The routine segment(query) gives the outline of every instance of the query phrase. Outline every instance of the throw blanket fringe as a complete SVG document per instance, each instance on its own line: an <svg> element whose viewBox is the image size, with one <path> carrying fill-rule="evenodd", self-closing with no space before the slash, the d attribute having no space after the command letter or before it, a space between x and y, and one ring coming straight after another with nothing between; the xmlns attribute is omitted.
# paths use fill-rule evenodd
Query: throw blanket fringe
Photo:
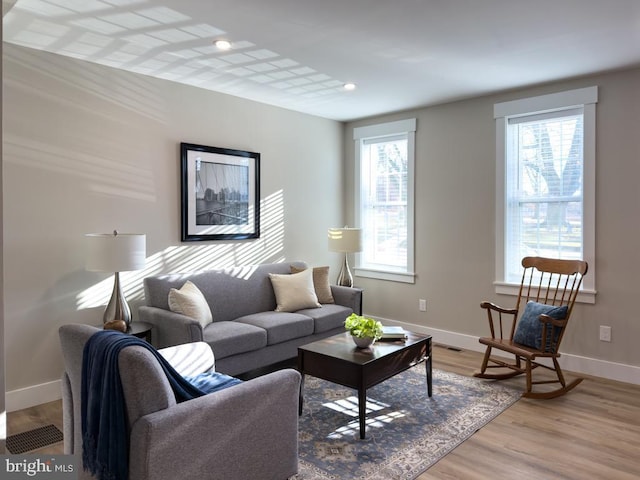
<svg viewBox="0 0 640 480"><path fill-rule="evenodd" d="M185 401L241 383L241 380L215 372L184 378L168 362L168 361L148 343L136 337L105 329L92 335L85 345L83 353L81 399L81 414L83 445L83 467L100 480L126 480L128 476L128 460L129 444L127 418L118 364L118 356L122 349L131 346L139 346L145 348L155 356L165 373L178 402Z"/></svg>

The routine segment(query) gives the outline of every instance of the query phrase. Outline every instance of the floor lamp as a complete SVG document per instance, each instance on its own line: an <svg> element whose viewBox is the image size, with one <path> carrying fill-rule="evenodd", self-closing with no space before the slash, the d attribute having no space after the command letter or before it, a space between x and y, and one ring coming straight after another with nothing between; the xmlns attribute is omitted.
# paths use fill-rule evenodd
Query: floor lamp
<svg viewBox="0 0 640 480"><path fill-rule="evenodd" d="M353 278L350 271L347 257L349 253L354 253L362 250L362 242L361 229L345 227L343 228L330 228L328 231L328 238L329 250L335 252L343 253L344 257L341 269L337 281L337 285L353 287Z"/></svg>
<svg viewBox="0 0 640 480"><path fill-rule="evenodd" d="M86 269L90 271L109 272L115 272L114 286L111 298L104 312L103 323L107 324L115 320L123 320L129 329L131 321L131 311L122 291L119 276L119 272L136 270L144 268L146 259L146 234L120 233L114 230L113 234L86 234L87 244L87 256Z"/></svg>

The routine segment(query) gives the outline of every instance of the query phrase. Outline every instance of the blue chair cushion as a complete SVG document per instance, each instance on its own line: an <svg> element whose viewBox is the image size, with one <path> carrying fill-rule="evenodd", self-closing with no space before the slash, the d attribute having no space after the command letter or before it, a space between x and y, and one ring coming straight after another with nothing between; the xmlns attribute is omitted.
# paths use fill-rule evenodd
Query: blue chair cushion
<svg viewBox="0 0 640 480"><path fill-rule="evenodd" d="M242 383L242 380L217 372L207 372L196 375L184 377L187 381L199 389L208 394L213 393L240 383Z"/></svg>
<svg viewBox="0 0 640 480"><path fill-rule="evenodd" d="M527 304L517 326L513 341L519 344L533 348L542 349L542 331L543 325L539 320L539 315L544 314L556 319L565 319L568 310L566 305L559 307L539 303L531 301ZM553 345L555 345L560 334L562 328L553 328ZM551 340L549 339L547 343L546 349L551 349ZM550 326L546 329L550 332Z"/></svg>

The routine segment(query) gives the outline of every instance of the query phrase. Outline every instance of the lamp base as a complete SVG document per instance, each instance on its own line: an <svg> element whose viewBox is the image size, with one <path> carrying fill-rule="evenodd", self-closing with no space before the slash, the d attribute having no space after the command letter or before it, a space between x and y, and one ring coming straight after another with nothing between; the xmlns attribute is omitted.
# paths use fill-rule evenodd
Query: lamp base
<svg viewBox="0 0 640 480"><path fill-rule="evenodd" d="M342 286L353 287L353 278L349 268L349 266L347 258L347 254L345 254L343 263L337 279L337 285Z"/></svg>
<svg viewBox="0 0 640 480"><path fill-rule="evenodd" d="M114 281L114 286L111 298L107 306L103 316L103 324L107 324L117 320L121 320L125 322L127 329L128 329L131 323L131 312L128 304L125 298L120 285L119 272L115 272Z"/></svg>

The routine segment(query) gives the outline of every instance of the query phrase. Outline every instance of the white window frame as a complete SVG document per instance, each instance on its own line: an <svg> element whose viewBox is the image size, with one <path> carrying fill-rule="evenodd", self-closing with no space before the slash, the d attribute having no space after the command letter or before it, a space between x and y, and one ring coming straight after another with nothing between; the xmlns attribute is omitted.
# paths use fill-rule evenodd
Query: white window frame
<svg viewBox="0 0 640 480"><path fill-rule="evenodd" d="M353 136L355 143L355 217L356 225L361 225L361 152L363 144L366 140L377 139L399 135L407 135L407 263L404 268L374 269L362 267L360 254L356 254L354 272L355 276L407 283L415 283L414 248L415 160L415 144L416 118L402 120L369 126L354 128Z"/></svg>
<svg viewBox="0 0 640 480"><path fill-rule="evenodd" d="M583 148L583 259L589 263L589 273L585 277L577 300L586 303L595 303L596 289L595 254L595 221L596 109L598 98L598 86L593 86L568 91L494 104L494 117L496 124L496 250L495 293L518 295L518 285L505 281L505 276L506 196L506 172L507 136L506 131L509 118L569 110L575 108L583 108L583 129L584 133Z"/></svg>

